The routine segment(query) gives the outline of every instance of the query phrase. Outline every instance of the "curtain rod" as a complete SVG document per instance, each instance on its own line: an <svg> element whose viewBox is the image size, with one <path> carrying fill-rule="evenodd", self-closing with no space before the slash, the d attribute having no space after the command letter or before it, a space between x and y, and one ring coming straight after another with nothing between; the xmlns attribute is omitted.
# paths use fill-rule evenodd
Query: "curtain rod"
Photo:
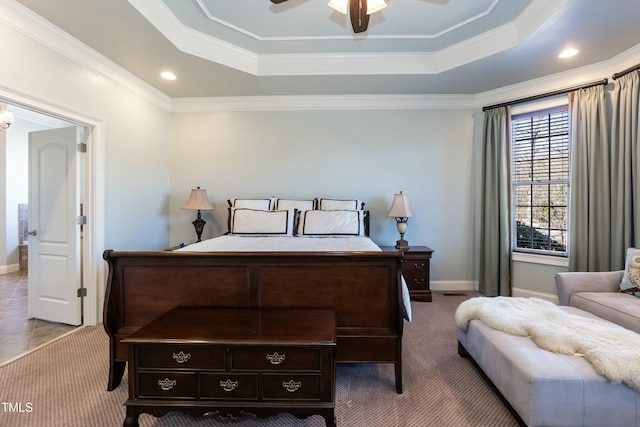
<svg viewBox="0 0 640 427"><path fill-rule="evenodd" d="M483 107L481 111L488 111L486 110L502 107L523 103L536 100L567 93L580 89L584 89L600 85L607 85L609 80L605 78L605 79L592 82L567 88L549 92L524 98L519 99L508 102Z"/></svg>
<svg viewBox="0 0 640 427"><path fill-rule="evenodd" d="M612 79L615 80L629 73L637 70L640 69L640 64L638 64L636 65L631 67L621 72L617 73L612 76Z"/></svg>

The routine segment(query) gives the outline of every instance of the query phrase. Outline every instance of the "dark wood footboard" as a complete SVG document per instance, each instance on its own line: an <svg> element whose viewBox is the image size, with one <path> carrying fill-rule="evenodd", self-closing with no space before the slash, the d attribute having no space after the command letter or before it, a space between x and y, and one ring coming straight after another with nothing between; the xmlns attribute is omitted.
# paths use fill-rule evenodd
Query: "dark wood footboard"
<svg viewBox="0 0 640 427"><path fill-rule="evenodd" d="M127 360L127 346L120 341L166 312L178 306L301 308L327 308L336 310L337 322L337 362L380 363L395 363L396 392L402 393L402 350L403 316L400 257L397 253L376 252L131 252L106 250L103 256L109 266L104 312L104 327L110 338L110 366L108 389L112 390L120 384Z"/></svg>

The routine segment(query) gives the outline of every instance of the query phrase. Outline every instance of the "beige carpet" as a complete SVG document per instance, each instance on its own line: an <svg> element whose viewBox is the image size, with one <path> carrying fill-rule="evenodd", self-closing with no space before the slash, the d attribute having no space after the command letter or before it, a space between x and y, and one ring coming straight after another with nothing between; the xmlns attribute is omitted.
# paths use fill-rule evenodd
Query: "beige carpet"
<svg viewBox="0 0 640 427"><path fill-rule="evenodd" d="M482 427L517 426L515 419L468 360L458 356L453 312L459 303L469 297L435 293L433 303L413 302L413 321L405 324L404 344L404 394L395 394L393 365L337 365L336 415L338 426L351 427L394 426L429 426ZM9 364L0 369L0 426L33 427L75 426L82 427L109 427L122 425L125 413L123 403L127 398L127 379L114 391L106 392L108 365L108 340L102 326L85 328ZM159 419L146 414L140 415L140 426L169 427L193 426L258 427L299 427L324 426L324 419L317 415L301 420L287 414L261 420L249 418L223 419L195 419L178 413L171 413Z"/></svg>

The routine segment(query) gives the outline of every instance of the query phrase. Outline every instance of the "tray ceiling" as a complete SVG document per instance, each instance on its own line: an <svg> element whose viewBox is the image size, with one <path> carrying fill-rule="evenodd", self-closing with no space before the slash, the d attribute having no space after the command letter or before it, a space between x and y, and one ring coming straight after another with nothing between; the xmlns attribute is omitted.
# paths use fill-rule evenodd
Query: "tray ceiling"
<svg viewBox="0 0 640 427"><path fill-rule="evenodd" d="M388 7L372 15L367 33L353 34L348 17L328 8L326 0L292 0L276 5L267 0L108 0L60 0L44 2L40 0L16 0L40 16L171 97L363 94L475 94L608 60L640 43L640 33L635 28L640 12L640 2L588 0L388 0ZM580 51L579 56L563 61L556 57L565 47L577 47ZM165 70L171 70L179 77L173 82L164 81L158 75Z"/></svg>

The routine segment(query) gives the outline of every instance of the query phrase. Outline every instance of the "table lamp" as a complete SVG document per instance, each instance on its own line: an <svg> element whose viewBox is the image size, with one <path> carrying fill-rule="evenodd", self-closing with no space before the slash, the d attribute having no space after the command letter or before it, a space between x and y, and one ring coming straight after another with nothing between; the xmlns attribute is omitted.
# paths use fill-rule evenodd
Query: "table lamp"
<svg viewBox="0 0 640 427"><path fill-rule="evenodd" d="M403 238L406 231L408 218L416 216L415 215L409 203L408 195L404 194L400 190L400 193L395 195L390 209L386 217L393 217L396 219L398 232L400 233L400 240L398 240L395 247L399 249L405 250L409 249L408 242Z"/></svg>
<svg viewBox="0 0 640 427"><path fill-rule="evenodd" d="M197 210L197 219L192 222L195 228L197 236L197 242L200 242L204 226L206 223L201 216L201 210L213 210L214 208L209 202L206 194L206 190L199 187L196 189L191 189L190 197L182 209Z"/></svg>

